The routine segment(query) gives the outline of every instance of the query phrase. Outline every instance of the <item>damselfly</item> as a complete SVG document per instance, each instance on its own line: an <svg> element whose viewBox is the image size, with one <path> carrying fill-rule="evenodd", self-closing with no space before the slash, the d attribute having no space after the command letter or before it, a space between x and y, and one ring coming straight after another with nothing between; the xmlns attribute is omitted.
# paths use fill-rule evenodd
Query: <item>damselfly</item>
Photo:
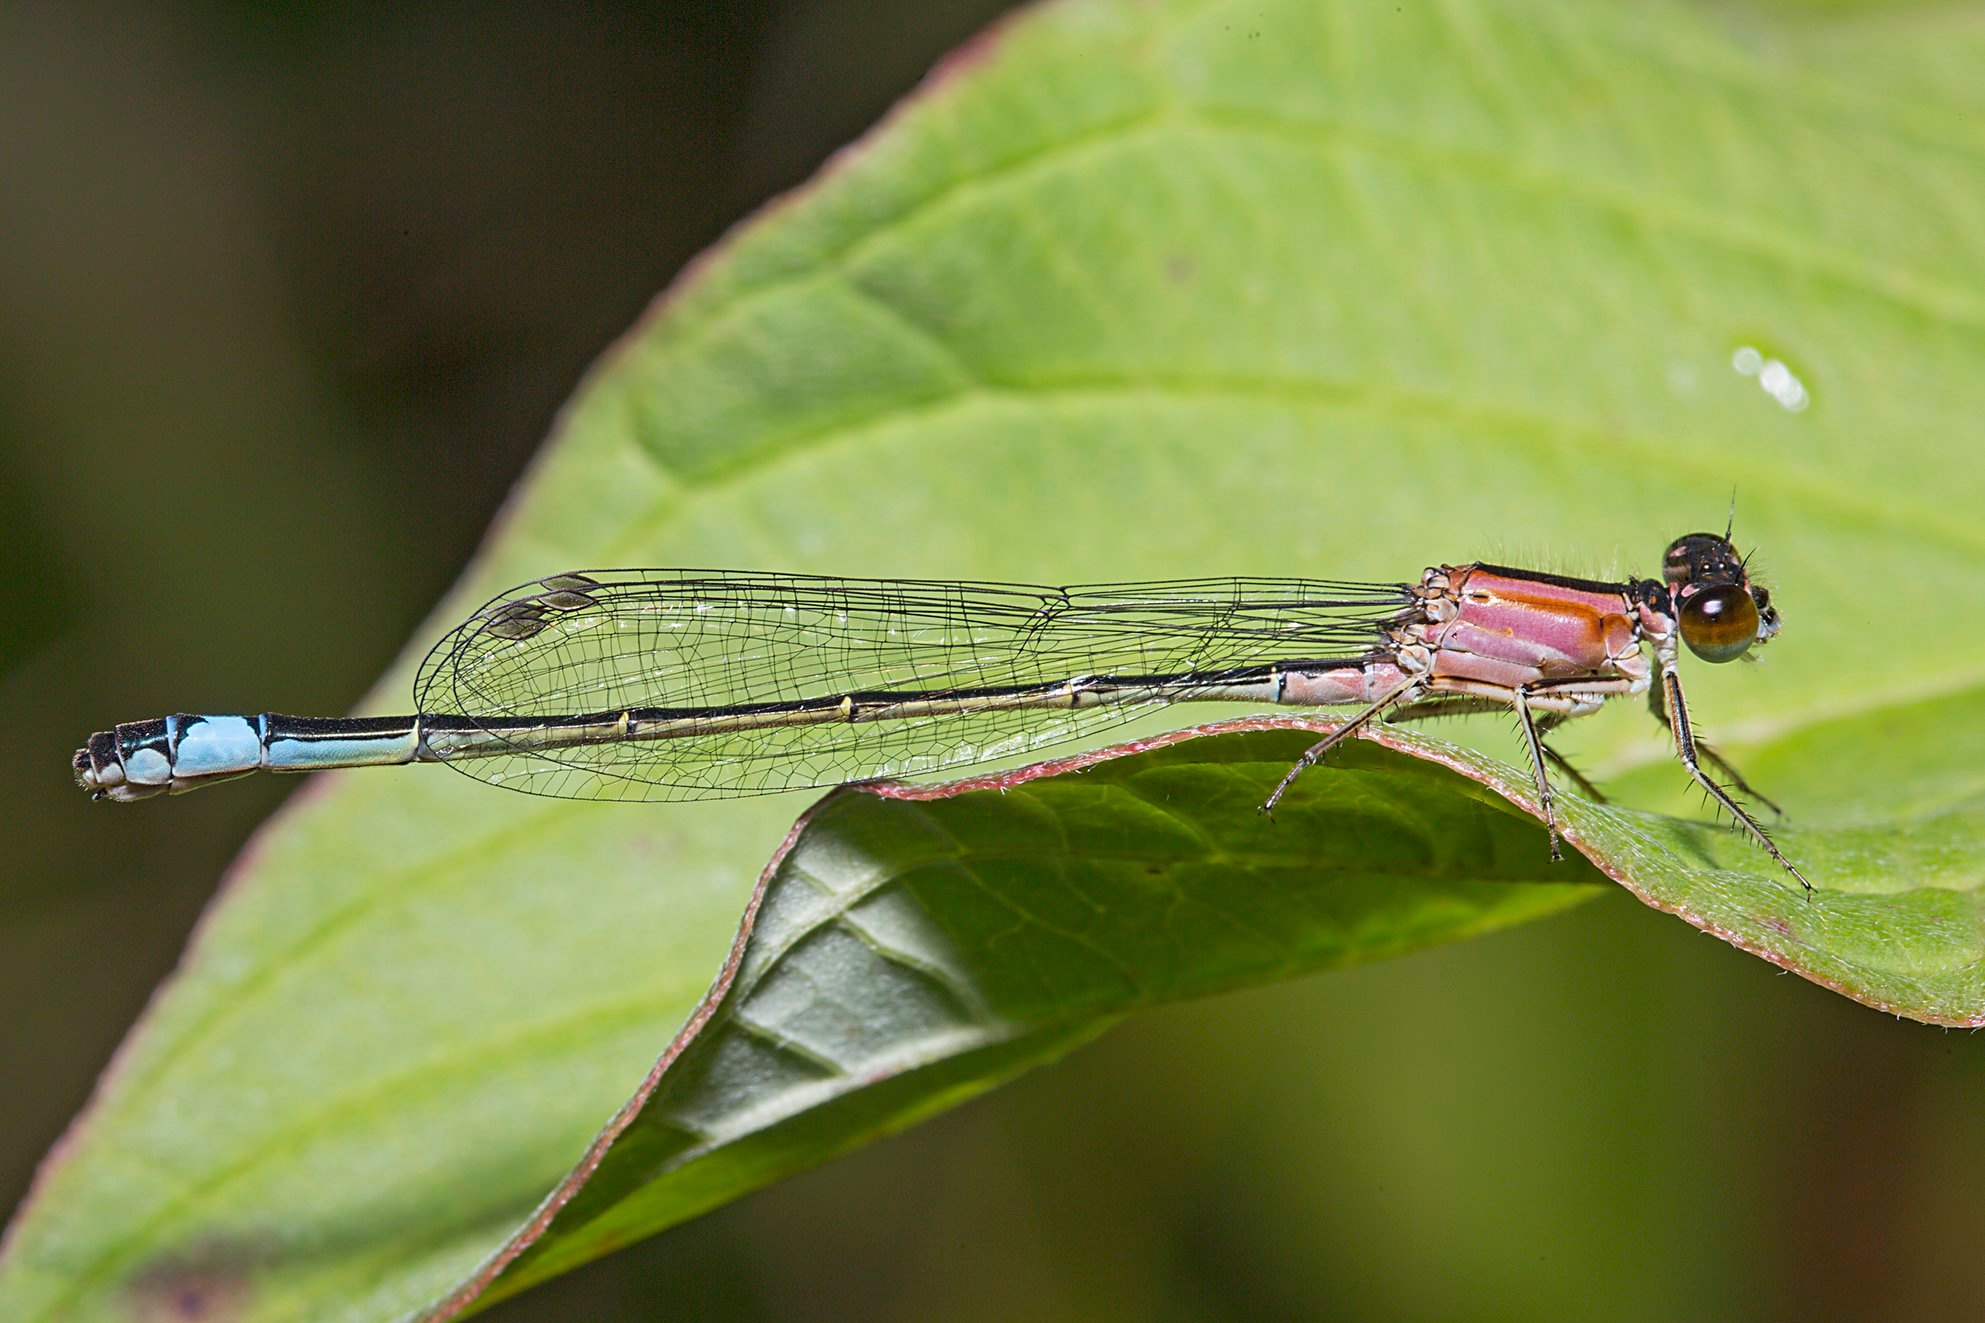
<svg viewBox="0 0 1985 1323"><path fill-rule="evenodd" d="M585 571L536 580L491 600L441 640L418 671L415 716L343 719L179 714L94 734L72 761L78 784L117 801L181 792L248 773L442 761L489 784L555 797L653 801L748 795L924 773L1013 756L1119 724L1159 704L1209 700L1360 709L1304 754L1262 806L1271 810L1302 771L1369 722L1505 709L1516 713L1555 859L1559 836L1547 761L1592 789L1544 740L1553 728L1619 697L1647 694L1690 777L1753 840L1804 883L1754 818L1700 764L1718 765L1738 790L1756 796L1732 768L1695 738L1682 691L1678 644L1709 662L1730 662L1777 633L1779 617L1726 534L1691 533L1668 546L1661 580L1593 581L1483 563L1434 566L1408 584L1236 578L1061 587L668 570Z"/></svg>

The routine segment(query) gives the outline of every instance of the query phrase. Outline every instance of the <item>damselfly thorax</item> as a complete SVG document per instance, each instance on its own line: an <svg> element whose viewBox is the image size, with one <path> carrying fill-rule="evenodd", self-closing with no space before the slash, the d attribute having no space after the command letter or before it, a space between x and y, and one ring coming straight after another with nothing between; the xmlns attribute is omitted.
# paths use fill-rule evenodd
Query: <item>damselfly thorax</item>
<svg viewBox="0 0 1985 1323"><path fill-rule="evenodd" d="M1517 713L1554 859L1560 852L1549 763L1597 794L1545 741L1551 729L1620 697L1647 694L1689 775L1762 849L1805 882L1734 796L1701 769L1706 759L1754 798L1737 772L1694 737L1678 673L1681 646L1708 662L1730 661L1776 634L1779 618L1727 536L1698 532L1669 545L1661 578L1606 583L1484 563L1433 566L1410 584L1232 578L1065 587L672 570L584 571L537 580L492 600L444 637L425 660L414 687L418 716L379 718L178 715L98 732L73 758L78 783L116 801L177 793L258 770L290 771L440 761L493 785L571 799L682 800L756 794L934 772L1031 752L1121 724L1160 704L1211 700L1360 709L1302 756L1262 808L1273 809L1303 769L1370 722L1499 709Z"/></svg>

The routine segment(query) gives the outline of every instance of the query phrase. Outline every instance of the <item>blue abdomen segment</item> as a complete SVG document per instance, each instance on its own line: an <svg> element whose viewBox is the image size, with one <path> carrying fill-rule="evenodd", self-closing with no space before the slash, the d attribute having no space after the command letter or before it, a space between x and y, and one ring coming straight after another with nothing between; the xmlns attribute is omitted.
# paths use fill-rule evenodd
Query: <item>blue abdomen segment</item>
<svg viewBox="0 0 1985 1323"><path fill-rule="evenodd" d="M420 721L412 717L341 719L300 718L267 713L256 715L179 714L150 721L127 723L93 736L73 761L77 781L101 795L120 800L144 799L162 793L178 793L260 770L306 772L342 767L401 764L423 759Z"/></svg>
<svg viewBox="0 0 1985 1323"><path fill-rule="evenodd" d="M343 767L404 764L421 759L421 728L417 718L341 719L303 718L263 715L263 755L260 765L265 770L306 772Z"/></svg>
<svg viewBox="0 0 1985 1323"><path fill-rule="evenodd" d="M172 749L171 767L175 775L194 777L235 774L261 767L265 716L225 716L179 715L166 718L168 746ZM130 766L128 754L125 765L129 774Z"/></svg>

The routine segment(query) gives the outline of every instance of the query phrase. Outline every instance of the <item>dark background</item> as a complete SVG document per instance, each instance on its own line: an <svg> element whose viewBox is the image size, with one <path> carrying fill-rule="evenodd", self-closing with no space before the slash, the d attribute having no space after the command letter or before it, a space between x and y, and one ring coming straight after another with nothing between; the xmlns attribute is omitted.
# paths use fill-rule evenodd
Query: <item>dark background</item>
<svg viewBox="0 0 1985 1323"><path fill-rule="evenodd" d="M169 710L345 712L401 647L463 563L580 373L688 258L859 131L1000 6L963 0L827 0L804 4L13 4L0 7L0 704L11 732L0 776L12 854L0 895L0 1206L11 1206L184 941L225 862L293 783L262 778L155 813L93 807L67 783L66 756L88 730ZM1971 1037L1890 1022L1612 895L1566 918L1470 946L1145 1016L1061 1065L903 1137L729 1207L496 1310L490 1317L1250 1318L1255 1317L1977 1317L1985 1273L1975 1242L1985 1157L1975 1110L1983 1059Z"/></svg>

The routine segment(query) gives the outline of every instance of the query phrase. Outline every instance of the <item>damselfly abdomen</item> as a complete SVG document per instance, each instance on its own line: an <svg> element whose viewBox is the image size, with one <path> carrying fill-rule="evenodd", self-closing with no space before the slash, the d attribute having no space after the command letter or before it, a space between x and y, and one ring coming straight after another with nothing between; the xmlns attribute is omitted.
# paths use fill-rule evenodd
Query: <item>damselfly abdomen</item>
<svg viewBox="0 0 1985 1323"><path fill-rule="evenodd" d="M177 793L258 770L289 771L440 761L491 784L555 797L655 801L747 795L941 771L1021 754L1118 725L1161 703L1210 700L1360 709L1305 754L1263 806L1271 809L1302 770L1368 722L1507 708L1517 713L1554 853L1559 848L1547 760L1576 776L1544 740L1551 729L1619 697L1648 694L1690 776L1745 832L1804 883L1752 816L1699 765L1707 758L1749 788L1693 735L1678 672L1681 644L1711 663L1732 660L1776 634L1779 618L1727 536L1698 532L1669 545L1661 579L1598 582L1482 563L1434 566L1411 584L1233 578L1063 587L666 570L585 571L541 579L495 598L444 637L422 665L415 685L416 716L354 719L178 715L98 732L73 758L78 783L116 801Z"/></svg>

